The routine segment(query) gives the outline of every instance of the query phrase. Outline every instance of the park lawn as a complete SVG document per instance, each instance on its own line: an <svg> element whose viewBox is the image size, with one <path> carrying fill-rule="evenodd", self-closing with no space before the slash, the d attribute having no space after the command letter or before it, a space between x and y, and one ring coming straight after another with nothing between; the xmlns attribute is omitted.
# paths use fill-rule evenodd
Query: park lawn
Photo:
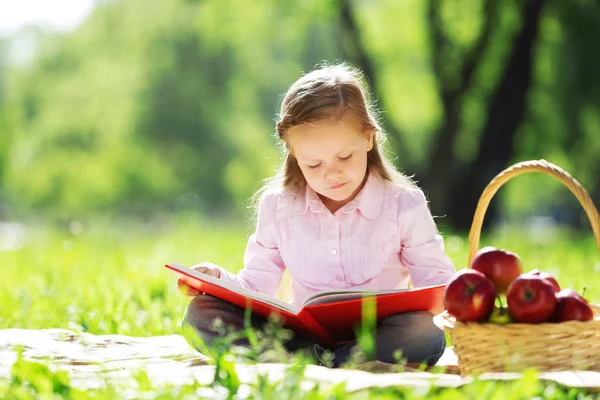
<svg viewBox="0 0 600 400"><path fill-rule="evenodd" d="M192 216L182 215L155 225L121 221L116 225L102 221L59 227L46 225L28 226L24 243L18 248L1 252L2 276L0 283L0 329L13 328L37 329L62 328L100 334L119 334L137 336L162 335L179 333L179 323L188 299L178 293L173 275L162 266L168 261L177 261L187 265L203 261L211 261L233 271L239 271L249 230L245 222L206 222ZM577 232L560 230L513 227L498 230L482 239L482 245L493 245L513 250L521 256L525 270L538 268L554 274L562 287L570 287L580 292L585 287L585 298L596 303L600 303L600 260L591 231ZM476 398L481 391L491 394L488 398L506 398L539 396L547 399L579 392L550 390L534 378L525 381L506 384L477 382L460 389L442 389L424 393L408 389L369 390L362 398L390 398L401 393L408 397L449 398ZM450 234L441 230L446 239L446 251L459 270L466 266L468 249L466 237ZM0 392L19 399L18 392L35 386L22 384L27 379L16 377L10 386L0 386ZM167 398L182 398L194 392L194 387L178 387L155 392L156 398L161 393ZM283 393L280 386L257 382L256 390L265 398ZM81 393L68 389L69 397L96 398L110 397L114 392L102 391ZM312 398L343 398L343 390L339 388L326 393L312 393ZM52 372L46 371L47 379L56 379Z"/></svg>

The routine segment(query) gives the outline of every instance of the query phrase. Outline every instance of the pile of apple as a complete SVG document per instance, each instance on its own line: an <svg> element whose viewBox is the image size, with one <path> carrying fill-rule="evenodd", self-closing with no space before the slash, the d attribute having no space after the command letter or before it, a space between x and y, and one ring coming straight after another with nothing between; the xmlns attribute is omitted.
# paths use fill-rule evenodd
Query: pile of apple
<svg viewBox="0 0 600 400"><path fill-rule="evenodd" d="M470 269L460 270L446 286L444 295L445 309L459 321L466 322L473 321L503 324L514 322L528 323L561 322L573 320L586 321L594 319L594 313L586 299L572 289L561 289L555 278L549 274L539 270L523 273L521 261L518 255L512 252L491 247L485 247L478 252L474 258ZM507 308L501 304L505 294Z"/></svg>

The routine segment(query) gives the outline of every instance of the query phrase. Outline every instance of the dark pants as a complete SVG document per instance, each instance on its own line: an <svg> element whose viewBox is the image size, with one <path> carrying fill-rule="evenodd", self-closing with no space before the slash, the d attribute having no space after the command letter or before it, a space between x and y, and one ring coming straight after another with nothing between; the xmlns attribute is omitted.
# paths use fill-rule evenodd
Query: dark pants
<svg viewBox="0 0 600 400"><path fill-rule="evenodd" d="M430 366L435 364L443 354L446 344L444 332L433 323L433 315L425 311L416 311L396 314L386 317L378 326L375 332L375 350L374 359L388 363L396 363L395 353L401 350L402 358L411 363L425 363ZM191 327L191 332L199 337L207 346L211 346L216 338L222 336L224 331L215 330L215 321L220 319L222 327L226 327L240 334L238 339L234 340L233 345L250 346L250 341L243 334L245 328L244 321L244 309L209 295L200 295L191 300L187 308L182 322L184 326ZM329 350L333 353L333 365L338 366L350 358L352 348L356 346L356 340L336 347L324 349L318 345L314 338L296 335L283 343L286 349L291 352L310 347L315 347L315 353L319 359L320 351ZM263 330L267 322L265 319L255 314L251 314L250 323L255 330ZM190 337L184 328L184 335L192 347L201 350L196 337Z"/></svg>

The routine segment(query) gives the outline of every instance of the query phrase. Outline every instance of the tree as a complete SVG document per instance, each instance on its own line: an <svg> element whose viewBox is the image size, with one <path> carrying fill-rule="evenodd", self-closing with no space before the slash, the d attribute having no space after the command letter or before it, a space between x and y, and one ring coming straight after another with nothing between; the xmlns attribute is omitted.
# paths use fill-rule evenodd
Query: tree
<svg viewBox="0 0 600 400"><path fill-rule="evenodd" d="M545 0L529 0L523 8L521 28L513 43L502 78L488 105L487 118L484 126L477 156L474 161L462 169L462 173L457 175L450 190L446 190L446 199L442 199L442 204L447 204L447 211L455 228L465 230L469 228L480 194L492 178L506 166L513 157L513 141L518 128L523 120L527 109L526 96L532 82L533 51L541 14ZM494 219L497 209L492 206L488 211L489 219ZM431 175L436 176L445 166L438 166L438 170L432 170Z"/></svg>
<svg viewBox="0 0 600 400"><path fill-rule="evenodd" d="M462 127L461 122L465 97L472 88L474 74L480 67L492 36L493 26L496 22L498 10L498 2L494 0L486 1L483 11L481 32L474 42L471 47L462 51L444 35L444 22L441 17L441 3L437 0L429 0L428 5L428 23L431 45L431 61L437 84L443 112L443 123L433 140L424 179L424 184L431 198L435 199L433 209L436 214L448 215L452 222L464 229L470 217L468 214L459 216L454 214L455 210L451 200L460 176L472 168L459 158L454 150L456 139ZM449 68L449 57L455 57L454 53L464 53L462 60L455 69ZM464 210L468 213L475 210Z"/></svg>
<svg viewBox="0 0 600 400"><path fill-rule="evenodd" d="M469 46L457 43L447 34L449 22L442 18L444 4L438 0L429 0L427 14L431 48L431 66L437 85L442 111L441 125L432 140L425 170L419 177L419 182L433 200L432 209L434 214L447 216L451 224L458 229L468 229L480 193L495 173L503 169L513 156L513 138L526 113L526 95L531 85L533 49L545 0L533 0L517 6L521 27L510 42L506 60L500 55L495 55L493 62L504 64L503 70L492 90L485 114L485 121L472 159L465 159L458 156L456 150L458 138L464 127L465 101L474 90L474 75L479 72L493 44L497 44L508 31L500 29L498 21L500 4L497 0L490 0L483 3L480 34ZM344 34L343 49L350 60L358 64L377 88L377 69L362 42L351 0L340 1L340 17ZM401 141L397 141L394 149L404 160L408 159L403 154L405 147ZM495 203L488 212L493 215L495 211ZM394 130L394 137L405 137Z"/></svg>

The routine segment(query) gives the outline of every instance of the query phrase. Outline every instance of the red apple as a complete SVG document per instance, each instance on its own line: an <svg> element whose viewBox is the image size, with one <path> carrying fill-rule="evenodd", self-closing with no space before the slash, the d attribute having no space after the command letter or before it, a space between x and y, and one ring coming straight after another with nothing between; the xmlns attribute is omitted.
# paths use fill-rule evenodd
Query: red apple
<svg viewBox="0 0 600 400"><path fill-rule="evenodd" d="M495 291L493 283L483 274L477 271L470 269L466 269L458 272L446 286L444 295L445 309L459 321L482 321L486 319L492 310L495 299Z"/></svg>
<svg viewBox="0 0 600 400"><path fill-rule="evenodd" d="M496 294L505 293L510 283L522 273L522 268L520 259L518 255L510 251L498 249L494 247L489 246L481 249L475 256L472 263L471 268L484 274L494 283L496 290Z"/></svg>
<svg viewBox="0 0 600 400"><path fill-rule="evenodd" d="M528 275L532 275L540 277L540 278L545 280L552 285L555 289L556 293L560 292L561 290L559 285L555 278L550 274L542 271L538 269L535 269L527 273Z"/></svg>
<svg viewBox="0 0 600 400"><path fill-rule="evenodd" d="M552 321L561 322L572 320L587 321L594 319L594 313L586 299L584 298L575 291L571 289L563 289L556 295L557 305Z"/></svg>
<svg viewBox="0 0 600 400"><path fill-rule="evenodd" d="M548 320L553 316L557 303L556 295L554 287L547 281L535 275L522 274L513 281L510 285L507 292L507 303L509 311L514 320L518 322L531 323L540 323Z"/></svg>

